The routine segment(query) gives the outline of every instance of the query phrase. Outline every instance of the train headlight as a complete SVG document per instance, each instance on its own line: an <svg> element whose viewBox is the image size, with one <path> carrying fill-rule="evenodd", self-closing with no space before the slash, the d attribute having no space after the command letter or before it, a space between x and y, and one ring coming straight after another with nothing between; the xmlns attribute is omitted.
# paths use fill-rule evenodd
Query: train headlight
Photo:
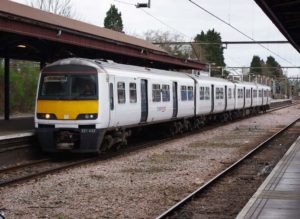
<svg viewBox="0 0 300 219"><path fill-rule="evenodd" d="M56 120L57 119L55 115L56 114L46 113L37 113L37 118L40 119L52 120Z"/></svg>
<svg viewBox="0 0 300 219"><path fill-rule="evenodd" d="M77 120L94 120L98 118L98 114L80 114L77 116Z"/></svg>

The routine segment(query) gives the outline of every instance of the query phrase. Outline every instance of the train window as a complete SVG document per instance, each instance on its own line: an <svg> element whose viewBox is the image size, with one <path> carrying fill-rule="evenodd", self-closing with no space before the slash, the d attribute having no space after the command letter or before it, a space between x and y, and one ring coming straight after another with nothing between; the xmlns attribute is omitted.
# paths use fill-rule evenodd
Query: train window
<svg viewBox="0 0 300 219"><path fill-rule="evenodd" d="M264 90L264 97L267 97L267 92L268 91Z"/></svg>
<svg viewBox="0 0 300 219"><path fill-rule="evenodd" d="M219 93L219 99L224 99L224 88L220 88Z"/></svg>
<svg viewBox="0 0 300 219"><path fill-rule="evenodd" d="M216 88L216 99L219 99L219 88Z"/></svg>
<svg viewBox="0 0 300 219"><path fill-rule="evenodd" d="M216 99L223 99L224 97L224 88L216 88Z"/></svg>
<svg viewBox="0 0 300 219"><path fill-rule="evenodd" d="M96 95L96 87L95 78L90 76L78 76L72 75L71 78L71 95L73 96L77 96L85 98L93 96L92 97Z"/></svg>
<svg viewBox="0 0 300 219"><path fill-rule="evenodd" d="M137 101L137 96L136 83L131 83L129 84L130 92L130 103L136 103Z"/></svg>
<svg viewBox="0 0 300 219"><path fill-rule="evenodd" d="M194 97L193 91L193 87L192 86L188 86L188 99L189 101L193 100L193 95Z"/></svg>
<svg viewBox="0 0 300 219"><path fill-rule="evenodd" d="M97 93L97 75L91 74L92 75L69 74L63 75L42 75L41 82L41 87L39 93L39 98L44 99L66 99L70 100L87 99L93 99L93 100L98 98Z"/></svg>
<svg viewBox="0 0 300 219"><path fill-rule="evenodd" d="M209 87L205 87L205 100L209 100L210 98L210 88Z"/></svg>
<svg viewBox="0 0 300 219"><path fill-rule="evenodd" d="M186 101L187 99L187 87L185 86L181 86L181 99L182 101Z"/></svg>
<svg viewBox="0 0 300 219"><path fill-rule="evenodd" d="M262 90L259 90L259 97L262 97Z"/></svg>
<svg viewBox="0 0 300 219"><path fill-rule="evenodd" d="M253 98L257 98L257 90L253 90Z"/></svg>
<svg viewBox="0 0 300 219"><path fill-rule="evenodd" d="M246 92L246 98L250 98L250 93L251 93L250 89L247 89Z"/></svg>
<svg viewBox="0 0 300 219"><path fill-rule="evenodd" d="M44 76L42 80L42 84L41 91L40 95L43 97L44 96L51 97L51 96L55 97L56 96L67 95L68 88L67 85L68 80L67 76L63 76Z"/></svg>
<svg viewBox="0 0 300 219"><path fill-rule="evenodd" d="M123 82L118 82L117 85L118 101L119 104L124 104L126 101L125 84L124 82Z"/></svg>
<svg viewBox="0 0 300 219"><path fill-rule="evenodd" d="M152 98L153 102L160 102L161 100L161 95L160 84L153 84L152 87Z"/></svg>
<svg viewBox="0 0 300 219"><path fill-rule="evenodd" d="M230 88L228 88L228 99L231 99L232 97L232 89Z"/></svg>
<svg viewBox="0 0 300 219"><path fill-rule="evenodd" d="M170 86L168 85L162 85L162 101L165 102L169 102L170 100Z"/></svg>
<svg viewBox="0 0 300 219"><path fill-rule="evenodd" d="M244 97L244 94L243 89L238 89L238 98L240 98L240 99Z"/></svg>
<svg viewBox="0 0 300 219"><path fill-rule="evenodd" d="M200 100L204 100L205 99L204 94L204 87L200 87Z"/></svg>

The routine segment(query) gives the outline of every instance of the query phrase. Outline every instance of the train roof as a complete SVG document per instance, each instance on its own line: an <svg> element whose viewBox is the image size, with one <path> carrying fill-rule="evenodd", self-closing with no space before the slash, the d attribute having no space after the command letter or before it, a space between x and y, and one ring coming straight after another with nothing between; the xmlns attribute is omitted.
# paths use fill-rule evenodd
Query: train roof
<svg viewBox="0 0 300 219"><path fill-rule="evenodd" d="M213 77L203 76L199 75L195 75L183 72L170 71L158 69L144 67L122 64L116 63L112 61L95 60L91 59L81 58L69 58L65 59L59 60L47 66L45 69L49 67L60 65L84 65L92 67L97 69L106 74L110 69L117 70L115 73L122 75L125 71L132 74L139 73L146 74L143 76L148 76L150 75L158 77L162 77L172 79L172 77L177 78L184 80L192 80L194 79L200 82L208 82L219 83L236 84L248 86L270 87L265 85L252 82L238 81L231 81L226 79ZM124 72L120 72L120 70Z"/></svg>
<svg viewBox="0 0 300 219"><path fill-rule="evenodd" d="M188 75L188 73L184 73L172 71L143 67L130 65L121 64L110 61L95 60L91 59L79 58L69 58L65 59L59 60L47 66L45 69L49 67L61 65L84 65L96 68L97 69L101 72L106 73L110 70L117 70L114 72L120 74L124 74L124 72L125 71L133 74L137 72L142 73L146 75L156 75L160 77L173 77L192 80ZM117 71L122 70L123 72L119 72Z"/></svg>

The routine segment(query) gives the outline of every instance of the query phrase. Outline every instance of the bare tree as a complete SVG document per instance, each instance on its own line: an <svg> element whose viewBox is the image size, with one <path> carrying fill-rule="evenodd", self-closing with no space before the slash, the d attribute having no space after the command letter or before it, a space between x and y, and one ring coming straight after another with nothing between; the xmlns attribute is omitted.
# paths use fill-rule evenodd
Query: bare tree
<svg viewBox="0 0 300 219"><path fill-rule="evenodd" d="M180 44L170 44L170 42L180 42L184 41L184 39L181 35L173 33L153 30L150 30L145 33L144 34L145 39L153 43L160 43L160 47L164 49L171 54L184 58L188 58L190 57L191 49L189 46L187 46Z"/></svg>
<svg viewBox="0 0 300 219"><path fill-rule="evenodd" d="M31 7L37 8L46 11L63 16L71 18L75 18L76 16L75 10L74 9L71 3L71 0L30 0Z"/></svg>

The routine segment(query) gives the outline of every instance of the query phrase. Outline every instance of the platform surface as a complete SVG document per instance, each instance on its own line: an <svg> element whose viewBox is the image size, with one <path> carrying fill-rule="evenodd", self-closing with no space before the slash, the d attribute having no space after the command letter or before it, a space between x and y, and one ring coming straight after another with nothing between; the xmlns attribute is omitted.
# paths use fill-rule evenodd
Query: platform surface
<svg viewBox="0 0 300 219"><path fill-rule="evenodd" d="M237 217L238 219L245 218L274 219L286 219L284 218L293 219L300 219L300 135L298 138L275 167L273 170L246 205Z"/></svg>
<svg viewBox="0 0 300 219"><path fill-rule="evenodd" d="M18 135L26 133L33 133L34 129L34 118L32 117L20 117L18 118L13 118L9 120L6 120L0 119L0 138L2 138L5 136L9 136Z"/></svg>

